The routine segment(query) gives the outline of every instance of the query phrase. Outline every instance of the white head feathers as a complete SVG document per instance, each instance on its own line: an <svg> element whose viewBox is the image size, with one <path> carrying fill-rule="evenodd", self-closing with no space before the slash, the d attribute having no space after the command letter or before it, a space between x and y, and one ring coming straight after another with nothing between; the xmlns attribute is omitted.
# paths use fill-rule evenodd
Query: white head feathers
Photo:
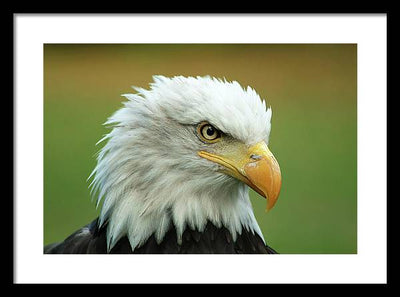
<svg viewBox="0 0 400 297"><path fill-rule="evenodd" d="M121 109L115 112L104 124L112 126L112 131L100 141L108 140L98 155L98 163L93 172L92 191L98 194L98 203L104 199L100 217L101 224L108 222L107 238L109 250L123 236L127 236L133 248L142 245L153 233L160 242L172 223L176 226L179 239L187 225L200 231L204 228L207 221L211 221L217 226L223 225L229 229L234 237L245 228L262 235L254 216L249 199L247 186L233 178L217 171L217 165L198 156L196 152L205 148L205 144L198 139L195 134L196 124L207 121L223 132L248 145L263 141L268 142L270 130L271 110L252 88L243 89L237 82L229 82L209 77L172 77L154 76L154 82L149 90L134 88L138 93L124 95L128 100Z"/></svg>

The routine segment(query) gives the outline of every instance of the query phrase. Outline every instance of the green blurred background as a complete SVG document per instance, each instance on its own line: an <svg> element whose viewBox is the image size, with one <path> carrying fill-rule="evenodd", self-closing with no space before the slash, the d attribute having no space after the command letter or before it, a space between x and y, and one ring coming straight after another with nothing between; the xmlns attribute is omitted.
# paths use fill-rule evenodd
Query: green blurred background
<svg viewBox="0 0 400 297"><path fill-rule="evenodd" d="M123 93L132 93L131 85L147 88L154 74L169 76L180 75L188 76L209 75L238 81L244 86L251 85L272 107L273 111L270 147L281 167L283 181L280 197L275 207L269 213L265 212L266 201L251 191L254 211L267 242L281 254L357 254L357 46L353 44L44 44L44 244L61 240L96 217L100 211L91 200L87 179L95 165L95 154L101 148L95 144L108 130L102 125L115 110L122 107Z"/></svg>

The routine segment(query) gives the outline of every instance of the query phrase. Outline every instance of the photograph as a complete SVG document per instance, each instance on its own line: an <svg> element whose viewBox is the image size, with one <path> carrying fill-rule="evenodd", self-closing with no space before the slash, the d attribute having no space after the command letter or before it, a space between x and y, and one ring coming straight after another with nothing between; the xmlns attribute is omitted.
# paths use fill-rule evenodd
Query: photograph
<svg viewBox="0 0 400 297"><path fill-rule="evenodd" d="M44 43L43 47L43 254L92 254L265 254L267 258L277 254L310 255L358 254L357 147L358 43Z"/></svg>

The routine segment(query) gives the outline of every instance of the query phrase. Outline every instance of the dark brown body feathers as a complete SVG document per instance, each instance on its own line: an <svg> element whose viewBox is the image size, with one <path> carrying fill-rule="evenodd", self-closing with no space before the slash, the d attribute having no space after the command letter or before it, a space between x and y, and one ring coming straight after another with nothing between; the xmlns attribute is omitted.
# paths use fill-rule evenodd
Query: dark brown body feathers
<svg viewBox="0 0 400 297"><path fill-rule="evenodd" d="M126 236L120 239L111 250L110 253L115 254L216 254L274 254L278 253L265 244L259 235L243 228L242 232L234 241L231 234L227 228L223 227L217 227L209 221L202 232L188 228L183 232L181 244L178 244L178 239L176 233L176 229L172 226L166 234L160 244L158 244L153 234L146 242L132 251L128 238ZM106 254L107 250L106 229L108 225L98 228L98 218L92 222L71 235L62 242L48 245L44 249L44 254Z"/></svg>

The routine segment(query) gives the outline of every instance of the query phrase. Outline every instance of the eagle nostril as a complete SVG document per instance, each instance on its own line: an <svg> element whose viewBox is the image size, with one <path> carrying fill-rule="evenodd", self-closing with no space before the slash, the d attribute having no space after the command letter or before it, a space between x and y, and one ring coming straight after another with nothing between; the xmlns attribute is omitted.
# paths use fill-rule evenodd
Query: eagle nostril
<svg viewBox="0 0 400 297"><path fill-rule="evenodd" d="M253 154L249 156L251 157L250 158L254 160L260 160L262 157L259 155Z"/></svg>

